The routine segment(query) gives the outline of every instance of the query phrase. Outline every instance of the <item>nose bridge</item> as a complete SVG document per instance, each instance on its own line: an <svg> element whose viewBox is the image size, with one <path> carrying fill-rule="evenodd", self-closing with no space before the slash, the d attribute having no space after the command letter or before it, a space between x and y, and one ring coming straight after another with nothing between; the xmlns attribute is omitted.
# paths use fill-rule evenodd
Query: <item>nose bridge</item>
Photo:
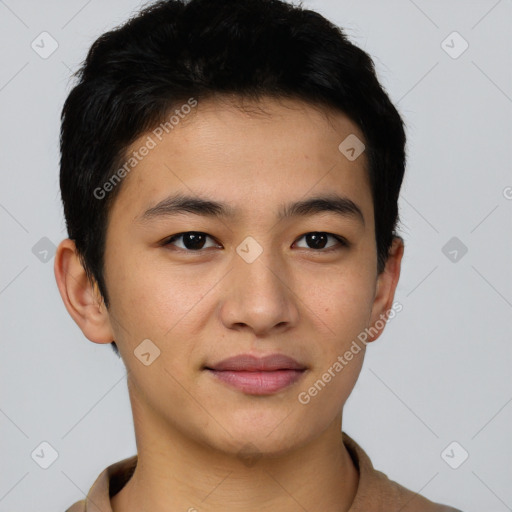
<svg viewBox="0 0 512 512"><path fill-rule="evenodd" d="M236 282L248 290L250 289L253 294L260 293L267 295L279 295L283 293L282 287L284 286L282 280L285 272L278 258L268 249L257 256L254 260L248 261L238 254L234 259L234 266L233 271ZM279 278L279 273L283 277Z"/></svg>

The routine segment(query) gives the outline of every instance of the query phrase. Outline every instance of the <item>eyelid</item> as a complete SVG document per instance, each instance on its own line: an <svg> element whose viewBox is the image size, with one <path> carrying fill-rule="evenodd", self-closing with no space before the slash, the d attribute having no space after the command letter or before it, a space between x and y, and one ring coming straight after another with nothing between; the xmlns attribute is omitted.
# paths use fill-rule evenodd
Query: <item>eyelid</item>
<svg viewBox="0 0 512 512"><path fill-rule="evenodd" d="M325 253L341 249L340 246L347 248L351 246L351 243L345 238L343 236L332 233L325 231L310 231L300 236L297 240L299 240L309 234L316 233L321 233L334 238L337 240L338 244L324 249L320 249L314 250L316 249L298 248L303 249L309 250L316 253Z"/></svg>
<svg viewBox="0 0 512 512"><path fill-rule="evenodd" d="M163 239L161 243L162 246L173 245L178 250L191 253L199 253L205 249L200 249L195 251L186 249L182 249L181 247L177 247L172 244L171 240L180 238L184 235L191 233L194 233L204 235L212 240L216 243L220 245L213 236L205 232L199 231L189 230L191 231L187 231L176 233Z"/></svg>

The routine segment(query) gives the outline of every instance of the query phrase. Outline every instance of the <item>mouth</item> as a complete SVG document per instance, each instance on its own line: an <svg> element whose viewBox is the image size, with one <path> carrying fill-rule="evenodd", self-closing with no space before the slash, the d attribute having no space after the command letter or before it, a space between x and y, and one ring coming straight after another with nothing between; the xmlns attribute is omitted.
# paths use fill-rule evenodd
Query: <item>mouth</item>
<svg viewBox="0 0 512 512"><path fill-rule="evenodd" d="M292 385L302 378L308 368L291 357L280 354L273 354L261 358L246 354L241 354L224 360L210 366L206 365L203 369L223 383L244 393L254 395L268 395L276 393Z"/></svg>

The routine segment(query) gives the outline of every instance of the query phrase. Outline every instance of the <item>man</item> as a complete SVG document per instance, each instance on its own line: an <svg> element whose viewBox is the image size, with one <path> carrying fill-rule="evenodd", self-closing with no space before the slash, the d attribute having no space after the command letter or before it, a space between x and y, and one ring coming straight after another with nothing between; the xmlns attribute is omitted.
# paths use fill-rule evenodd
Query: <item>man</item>
<svg viewBox="0 0 512 512"><path fill-rule="evenodd" d="M371 58L347 40L341 31L318 14L277 0L169 1L152 4L120 28L102 35L93 45L63 109L61 140L61 187L69 238L60 243L55 260L55 275L66 308L89 341L112 344L126 365L138 454L110 466L98 477L87 497L67 510L114 512L187 510L216 511L454 511L407 490L375 470L363 449L342 430L342 409L359 376L367 344L379 337L392 311L404 245L395 230L398 219L398 197L405 167L405 137L402 120L376 78Z"/></svg>

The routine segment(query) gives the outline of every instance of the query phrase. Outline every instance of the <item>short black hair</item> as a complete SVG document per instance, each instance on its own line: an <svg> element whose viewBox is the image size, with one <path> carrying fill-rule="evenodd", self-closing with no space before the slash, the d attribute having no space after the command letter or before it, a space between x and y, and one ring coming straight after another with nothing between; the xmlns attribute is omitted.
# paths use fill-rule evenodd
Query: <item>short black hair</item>
<svg viewBox="0 0 512 512"><path fill-rule="evenodd" d="M341 29L316 12L278 0L162 0L146 6L122 25L101 35L92 45L75 76L78 80L66 99L61 116L60 151L60 185L68 236L75 242L77 251L91 283L96 282L105 305L109 306L103 266L107 220L110 207L122 185L114 186L106 197L98 198L97 190L110 180L126 160L127 149L137 138L165 121L173 110L193 98L200 100L224 95L257 100L266 97L294 99L342 112L358 125L363 134L374 209L378 274L384 270L398 221L398 197L405 169L405 137L403 121L376 76L373 60L368 54L350 42ZM112 342L113 351L119 355L116 344Z"/></svg>

